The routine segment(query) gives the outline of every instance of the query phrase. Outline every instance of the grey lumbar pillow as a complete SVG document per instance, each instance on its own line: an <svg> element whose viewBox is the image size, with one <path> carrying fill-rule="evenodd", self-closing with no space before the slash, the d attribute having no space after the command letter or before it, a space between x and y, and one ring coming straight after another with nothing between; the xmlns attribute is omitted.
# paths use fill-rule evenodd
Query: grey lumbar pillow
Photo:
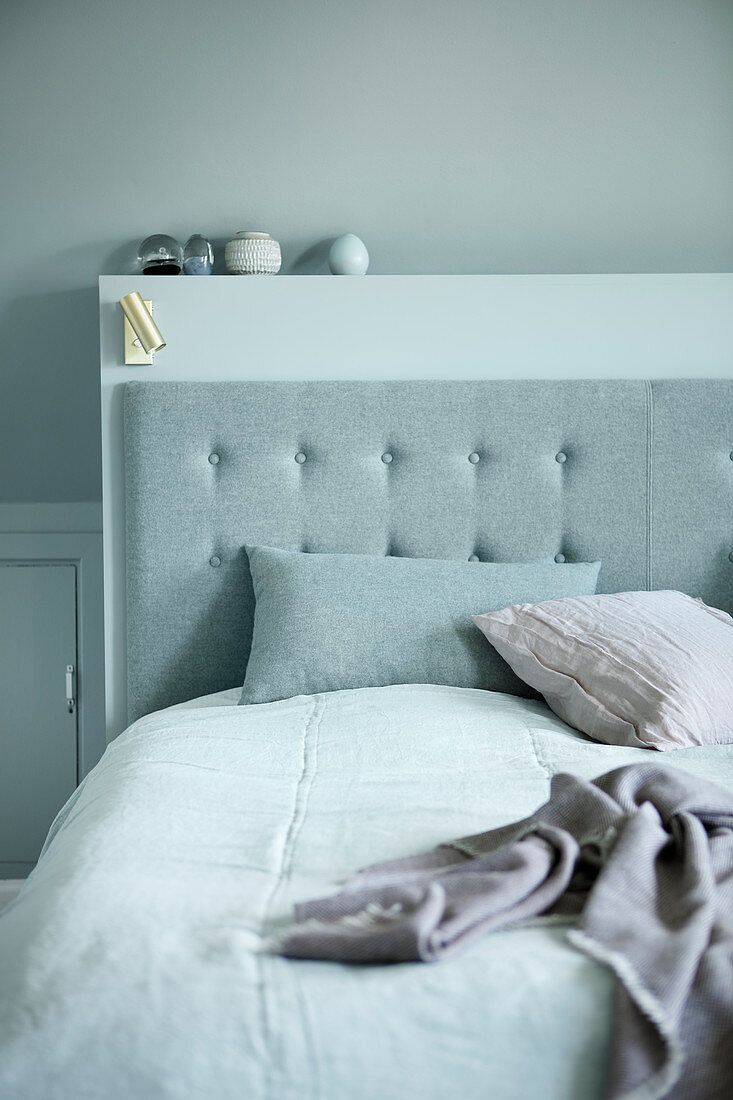
<svg viewBox="0 0 733 1100"><path fill-rule="evenodd" d="M471 623L471 615L518 604L594 593L601 563L558 564L554 562L494 563L338 554L307 554L259 546L247 548L256 602L252 646L240 703L252 704L326 691L406 683L439 684L502 691L524 696L533 694L497 653L491 650Z"/></svg>

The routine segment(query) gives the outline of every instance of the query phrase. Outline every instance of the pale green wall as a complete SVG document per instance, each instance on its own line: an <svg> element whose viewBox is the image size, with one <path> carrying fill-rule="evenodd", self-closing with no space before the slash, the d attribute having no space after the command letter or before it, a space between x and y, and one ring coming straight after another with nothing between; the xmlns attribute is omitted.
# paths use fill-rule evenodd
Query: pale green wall
<svg viewBox="0 0 733 1100"><path fill-rule="evenodd" d="M239 228L266 229L281 239L287 272L323 272L324 240L349 229L365 238L375 273L724 271L733 269L733 4L728 0L291 0L125 0L2 0L0 7L1 198L0 252L0 500L85 500L99 496L97 275L129 270L131 250L148 232L207 233L220 243Z"/></svg>

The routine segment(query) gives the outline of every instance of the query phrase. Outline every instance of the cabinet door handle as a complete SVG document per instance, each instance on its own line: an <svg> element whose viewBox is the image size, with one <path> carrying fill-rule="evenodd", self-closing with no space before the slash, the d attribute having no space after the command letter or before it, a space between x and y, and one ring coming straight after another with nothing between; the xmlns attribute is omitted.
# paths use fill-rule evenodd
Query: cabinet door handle
<svg viewBox="0 0 733 1100"><path fill-rule="evenodd" d="M75 709L74 680L74 672L75 670L73 665L67 665L65 681L66 685L66 700L68 712L73 713Z"/></svg>

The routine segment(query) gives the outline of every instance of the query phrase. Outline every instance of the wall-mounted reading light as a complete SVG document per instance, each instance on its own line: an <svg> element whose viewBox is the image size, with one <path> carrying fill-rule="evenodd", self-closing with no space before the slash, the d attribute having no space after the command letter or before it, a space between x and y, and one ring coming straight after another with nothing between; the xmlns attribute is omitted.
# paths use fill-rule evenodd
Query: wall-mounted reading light
<svg viewBox="0 0 733 1100"><path fill-rule="evenodd" d="M148 365L153 363L153 353L165 347L166 343L152 318L152 301L143 299L139 292L131 292L119 300L120 304L125 315L124 330L125 365Z"/></svg>

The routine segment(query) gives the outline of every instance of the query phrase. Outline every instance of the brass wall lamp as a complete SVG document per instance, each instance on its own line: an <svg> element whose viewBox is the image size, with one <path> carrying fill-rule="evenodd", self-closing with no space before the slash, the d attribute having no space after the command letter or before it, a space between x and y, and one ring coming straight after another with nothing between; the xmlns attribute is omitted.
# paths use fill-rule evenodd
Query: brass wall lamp
<svg viewBox="0 0 733 1100"><path fill-rule="evenodd" d="M152 318L153 306L152 301L143 299L139 292L134 291L119 299L119 303L125 315L124 328L124 361L126 365L149 365L153 363L153 352L158 351L165 347L166 343Z"/></svg>

